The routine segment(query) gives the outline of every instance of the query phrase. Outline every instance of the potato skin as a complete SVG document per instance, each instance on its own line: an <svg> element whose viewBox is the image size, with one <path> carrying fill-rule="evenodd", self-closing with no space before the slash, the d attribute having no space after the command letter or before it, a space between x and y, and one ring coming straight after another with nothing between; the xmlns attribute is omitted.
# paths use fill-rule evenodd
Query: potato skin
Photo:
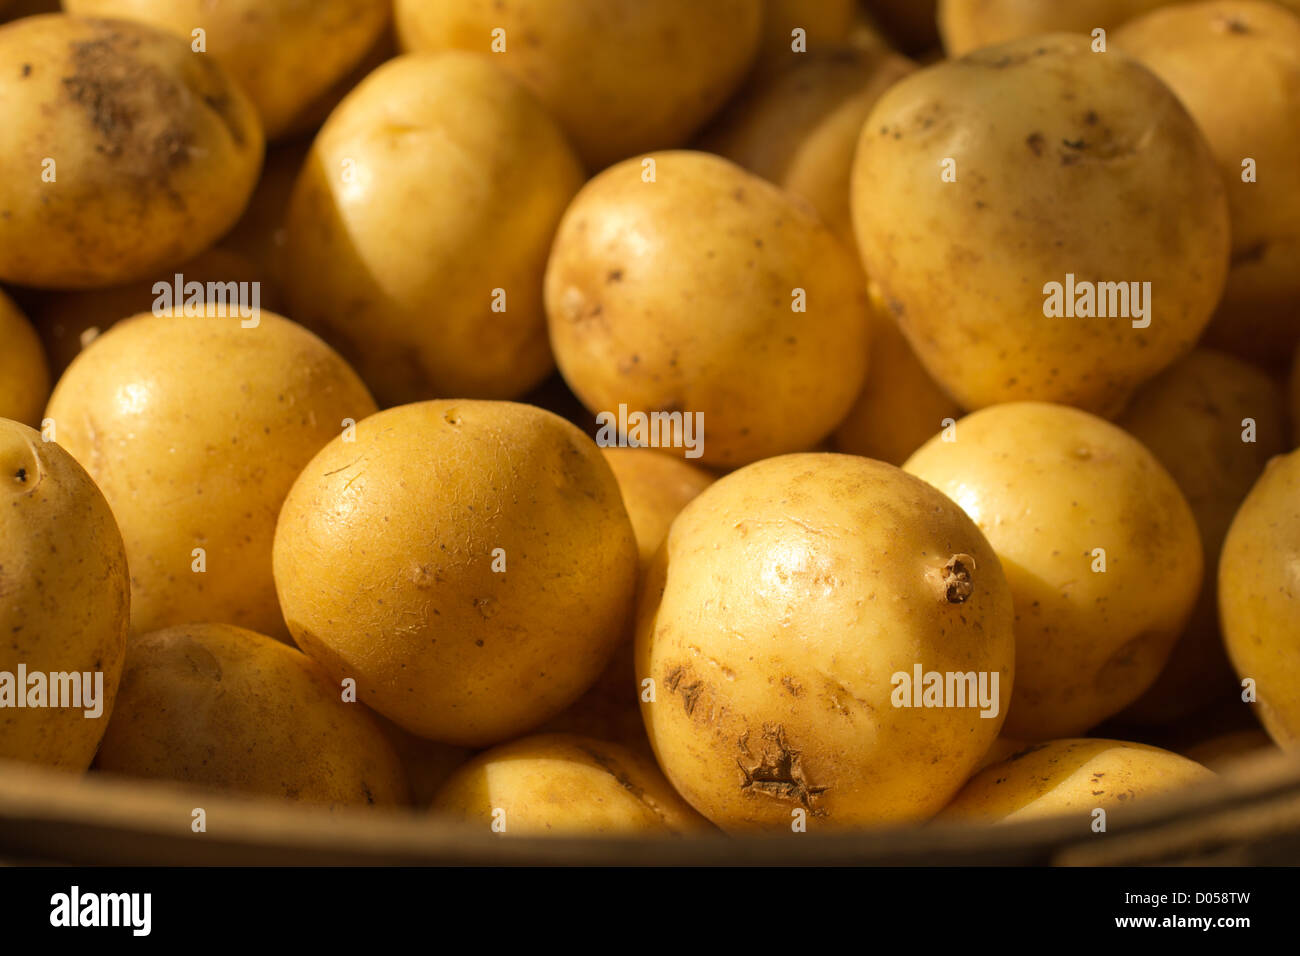
<svg viewBox="0 0 1300 956"><path fill-rule="evenodd" d="M570 734L543 734L500 745L476 757L453 773L436 795L430 807L435 814L512 836L672 835L709 830L708 823L677 795L651 760L610 742Z"/></svg>
<svg viewBox="0 0 1300 956"><path fill-rule="evenodd" d="M1137 62L1115 51L1094 55L1086 37L1061 34L1008 43L920 71L896 84L879 99L862 131L854 165L851 202L858 245L877 299L890 311L934 378L966 409L1020 400L1061 401L1107 416L1118 413L1134 388L1192 348L1222 291L1228 264L1228 213L1224 186L1205 140L1169 90ZM1131 318L1048 318L1044 313L1046 283L1065 283L1068 274L1094 282L1151 282L1152 305L1147 328L1133 328ZM941 164L946 157L956 160L956 182L943 182Z"/></svg>
<svg viewBox="0 0 1300 956"><path fill-rule="evenodd" d="M799 66L808 57L843 47L851 41L859 24L857 0L763 0L762 27L758 54L752 72L758 76L766 76ZM792 34L796 28L803 29L805 50L796 53L792 48L794 41Z"/></svg>
<svg viewBox="0 0 1300 956"><path fill-rule="evenodd" d="M356 677L359 698L412 733L447 743L478 747L514 737L561 711L590 686L610 658L630 614L636 573L636 544L614 477L591 440L561 418L530 406L501 402L435 401L391 408L357 424L355 442L332 441L306 466L286 499L275 534L274 575L286 621L297 644L337 678ZM504 552L505 572L493 571L499 548Z"/></svg>
<svg viewBox="0 0 1300 956"><path fill-rule="evenodd" d="M724 103L743 79L758 51L763 11L761 0L654 0L516 0L505 6L489 0L396 0L394 14L401 49L422 52L458 49L481 55L529 87L563 127L589 169L594 171L639 152L679 146ZM506 51L492 53L493 29L505 29Z"/></svg>
<svg viewBox="0 0 1300 956"><path fill-rule="evenodd" d="M975 49L1046 33L1063 32L1090 34L1093 29L1100 28L1110 31L1131 19L1180 0L1015 0L938 0L938 25L948 57L959 57Z"/></svg>
<svg viewBox="0 0 1300 956"><path fill-rule="evenodd" d="M50 374L45 351L35 330L14 302L0 290L0 367L0 418L7 418L32 427L39 426L41 415L50 391Z"/></svg>
<svg viewBox="0 0 1300 956"><path fill-rule="evenodd" d="M969 517L935 490L889 465L851 456L802 453L765 460L725 476L685 507L673 525L643 584L637 624L637 679L653 679L657 699L640 705L654 751L669 780L690 804L725 831L788 830L801 808L812 831L925 819L943 806L973 771L998 734L1011 692L1015 658L1010 591L994 553ZM892 674L911 674L918 663L925 671L998 672L998 714L985 719L973 708L903 708L894 706ZM955 555L965 560L971 591L962 604L950 601L942 571Z"/></svg>
<svg viewBox="0 0 1300 956"><path fill-rule="evenodd" d="M342 101L319 133L296 184L288 215L285 279L293 316L334 344L355 366L385 406L435 397L514 399L538 383L553 369L542 308L541 282L551 239L564 207L582 183L582 168L556 125L524 88L479 57L456 53L398 57L377 69ZM498 308L497 289L504 290L504 311Z"/></svg>
<svg viewBox="0 0 1300 956"><path fill-rule="evenodd" d="M988 538L1007 575L1015 606L1017 680L1005 728L1006 735L1032 741L1081 733L1135 700L1156 678L1192 610L1202 581L1203 559L1195 517L1174 480L1150 451L1118 427L1078 409L1043 403L1009 403L974 413L956 422L954 442L938 435L909 458L902 468L929 483L965 509ZM1097 548L1105 551L1105 571L1099 569Z"/></svg>
<svg viewBox="0 0 1300 956"><path fill-rule="evenodd" d="M1225 539L1219 567L1218 594L1223 634L1228 653L1239 677L1255 680L1259 719L1274 741L1288 752L1300 749L1300 597L1295 584L1296 568L1300 566L1300 451L1271 460L1237 513Z"/></svg>
<svg viewBox="0 0 1300 956"><path fill-rule="evenodd" d="M118 323L100 336L72 362L54 390L47 412L58 440L91 474L108 499L123 534L132 574L132 631L139 633L197 620L231 623L286 637L271 573L271 549L277 513L295 477L313 455L344 428L344 419L361 420L376 407L356 374L320 340L293 322L263 310L256 328L242 328L240 317L177 317L143 314ZM206 571L194 572L195 547L206 550Z"/></svg>
<svg viewBox="0 0 1300 956"><path fill-rule="evenodd" d="M174 781L227 791L270 796L333 808L401 805L407 798L407 786L400 761L374 719L361 704L344 702L342 689L301 652L264 635L225 624L188 624L130 637L117 706L95 763L98 770L137 777Z"/></svg>
<svg viewBox="0 0 1300 956"><path fill-rule="evenodd" d="M846 413L863 380L870 337L865 296L853 258L806 204L722 158L701 152L675 151L655 154L655 182L644 182L642 160L622 162L590 180L567 209L553 245L545 282L545 301L552 345L563 377L590 411L616 413L620 404L645 413L668 410L704 414L703 465L732 467L772 455L809 449L827 435ZM795 289L805 290L806 312L793 312Z"/></svg>
<svg viewBox="0 0 1300 956"><path fill-rule="evenodd" d="M112 711L122 669L129 615L129 587L123 542L105 498L74 458L56 444L43 442L39 433L19 423L0 418L0 617L0 670L15 675L21 662L29 672L103 672L102 715L86 718L84 708L0 708L0 757L82 771L89 767Z"/></svg>
<svg viewBox="0 0 1300 956"><path fill-rule="evenodd" d="M23 18L0 28L0 108L7 124L6 148L0 154L0 279L39 287L82 288L126 282L190 258L214 242L240 215L256 181L263 153L263 133L250 101L212 59L192 52L185 41L141 24L50 15ZM42 181L46 158L55 160L54 182Z"/></svg>

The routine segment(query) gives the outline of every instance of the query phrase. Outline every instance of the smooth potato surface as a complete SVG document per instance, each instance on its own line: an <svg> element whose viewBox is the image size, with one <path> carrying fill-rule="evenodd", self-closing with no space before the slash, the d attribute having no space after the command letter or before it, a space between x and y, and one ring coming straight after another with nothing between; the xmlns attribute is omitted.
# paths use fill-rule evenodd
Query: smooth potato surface
<svg viewBox="0 0 1300 956"><path fill-rule="evenodd" d="M35 330L14 302L0 289L0 359L0 417L20 422L31 427L38 426L50 389L50 375L45 351Z"/></svg>

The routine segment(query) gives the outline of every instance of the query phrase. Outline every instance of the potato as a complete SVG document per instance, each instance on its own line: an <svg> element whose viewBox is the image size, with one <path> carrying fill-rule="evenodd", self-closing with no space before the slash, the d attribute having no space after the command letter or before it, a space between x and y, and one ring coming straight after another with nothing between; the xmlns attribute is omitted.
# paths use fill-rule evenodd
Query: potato
<svg viewBox="0 0 1300 956"><path fill-rule="evenodd" d="M1134 388L1191 349L1217 302L1228 267L1228 216L1224 187L1207 144L1186 112L1162 83L1123 53L1092 54L1087 38L1062 34L1019 41L931 67L901 81L881 96L864 127L854 165L851 196L855 233L877 300L889 308L932 376L967 409L1022 399L1063 402L1108 416L1118 413ZM1075 304L1110 317L1072 317ZM1098 295L1104 308L1088 308L1087 293Z"/></svg>
<svg viewBox="0 0 1300 956"><path fill-rule="evenodd" d="M218 4L209 0L63 0L65 9L72 14L139 21L197 43L194 31L203 30L203 50L237 80L253 102L269 140L281 136L300 114L359 62L382 32L389 19L389 3L384 0L224 0Z"/></svg>
<svg viewBox="0 0 1300 956"><path fill-rule="evenodd" d="M654 181L640 159L620 163L597 176L579 192L562 219L545 276L545 304L557 364L571 388L593 413L682 413L682 442L686 421L704 423L700 462L724 468L814 446L843 419L863 381L870 335L865 297L852 256L804 203L725 160L702 152L673 151L652 156Z"/></svg>
<svg viewBox="0 0 1300 956"><path fill-rule="evenodd" d="M1033 745L1024 741L1007 737L999 736L989 748L976 766L975 774L990 766L1001 763L1013 755Z"/></svg>
<svg viewBox="0 0 1300 956"><path fill-rule="evenodd" d="M488 750L457 770L437 794L432 804L433 813L502 834L520 836L679 835L708 829L708 824L682 801L650 760L609 742L568 734L546 734L527 737Z"/></svg>
<svg viewBox="0 0 1300 956"><path fill-rule="evenodd" d="M539 383L553 368L541 304L541 281L551 239L565 205L582 184L582 169L557 126L524 89L484 60L466 53L399 57L380 67L345 98L319 133L295 187L288 216L285 279L293 316L337 346L386 405L434 397L513 398Z"/></svg>
<svg viewBox="0 0 1300 956"><path fill-rule="evenodd" d="M1272 459L1241 506L1226 536L1219 564L1218 596L1223 634L1228 653L1239 678L1252 680L1260 720L1274 741L1285 750L1300 750L1300 590L1295 583L1300 557L1300 451Z"/></svg>
<svg viewBox="0 0 1300 956"><path fill-rule="evenodd" d="M559 121L588 167L594 171L639 152L682 145L725 102L745 76L759 48L764 0L654 0L516 0L507 6L484 0L395 0L395 20L400 47L407 51L467 50L486 57L527 86Z"/></svg>
<svg viewBox="0 0 1300 956"><path fill-rule="evenodd" d="M191 52L186 41L142 25L121 21L86 20L55 14L21 19L0 28L0 114L6 118L6 146L0 158L0 279L40 287L90 287L126 282L189 259L214 242L238 218L255 184L263 153L263 136L257 116L245 95L211 58Z"/></svg>
<svg viewBox="0 0 1300 956"><path fill-rule="evenodd" d="M1097 818L1094 811L1101 808L1107 813L1107 827L1113 825L1117 811L1216 777L1213 772L1189 759L1152 746L1104 739L1060 739L1034 745L977 774L937 818L941 822L1008 823L1055 817L1075 817L1081 826L1091 828Z"/></svg>
<svg viewBox="0 0 1300 956"><path fill-rule="evenodd" d="M1267 753L1279 753L1278 749L1264 730L1248 729L1221 734L1200 742L1186 750L1187 757L1217 773L1228 772L1240 765L1241 761L1259 757Z"/></svg>
<svg viewBox="0 0 1300 956"><path fill-rule="evenodd" d="M399 759L372 716L360 704L345 702L343 690L301 652L260 634L227 624L188 624L130 637L117 704L95 763L98 770L135 777L175 781L218 790L270 796L333 808L398 805L405 802L407 786Z"/></svg>
<svg viewBox="0 0 1300 956"><path fill-rule="evenodd" d="M976 49L1046 33L1065 32L1088 34L1098 28L1110 31L1133 18L1178 0L1017 0L938 0L938 25L946 52L951 57L958 57Z"/></svg>
<svg viewBox="0 0 1300 956"><path fill-rule="evenodd" d="M279 507L299 471L330 438L375 410L375 404L354 372L320 340L290 321L263 310L254 328L237 316L192 318L145 314L117 323L74 360L56 386L47 411L55 426L54 438L84 466L103 491L122 530L131 572L133 632L140 633L182 623L209 621L234 624L278 637L286 635L271 574L271 545Z"/></svg>
<svg viewBox="0 0 1300 956"><path fill-rule="evenodd" d="M592 441L559 417L532 407L504 402L436 401L391 408L357 424L355 441L333 440L304 468L285 501L275 534L274 575L286 622L297 644L337 679L355 678L359 698L410 732L446 743L478 747L514 737L560 712L589 687L608 661L630 614L636 575L636 542L614 478Z"/></svg>
<svg viewBox="0 0 1300 956"><path fill-rule="evenodd" d="M1236 697L1236 682L1219 634L1215 596L1219 553L1232 518L1270 458L1287 450L1284 400L1280 387L1265 373L1230 356L1200 348L1142 387L1117 423L1145 444L1177 482L1195 515L1203 551L1205 578L1195 610L1155 684L1125 712L1124 718L1149 723L1173 722L1228 696Z"/></svg>
<svg viewBox="0 0 1300 956"><path fill-rule="evenodd" d="M859 24L856 0L763 0L762 28L758 54L754 69L758 75L768 75L799 66L808 54L815 55L844 46L849 42ZM795 30L803 31L796 38Z"/></svg>
<svg viewBox="0 0 1300 956"><path fill-rule="evenodd" d="M1232 264L1224 297L1206 334L1210 344L1265 364L1284 363L1300 340L1300 268L1300 161L1300 18L1274 3L1259 0L1174 5L1133 21L1113 35L1113 46L1138 58L1170 87L1203 130L1225 179L1231 218ZM1242 168L1248 157L1256 166L1250 175Z"/></svg>
<svg viewBox="0 0 1300 956"><path fill-rule="evenodd" d="M29 426L39 426L42 411L50 391L50 375L45 351L36 332L14 302L0 289L0 370L0 417L17 421Z"/></svg>
<svg viewBox="0 0 1300 956"><path fill-rule="evenodd" d="M0 743L0 757L82 771L89 767L112 711L122 669L129 615L129 587L123 542L108 505L88 475L67 452L24 425L0 417L0 501L0 561L0 634ZM31 682L37 675L43 675L44 695ZM43 695L45 706L17 706L17 700L39 704ZM25 667L26 681L19 678L19 667ZM66 682L56 674L73 675ZM61 696L55 701L56 681Z"/></svg>
<svg viewBox="0 0 1300 956"><path fill-rule="evenodd" d="M1194 515L1173 479L1152 453L1120 428L1085 412L1047 403L1009 403L971 414L918 450L902 467L960 504L988 538L1009 580L1016 613L1016 685L1005 727L1006 735L1033 741L1079 734L1131 703L1154 681L1192 611L1202 580L1203 558Z"/></svg>
<svg viewBox="0 0 1300 956"><path fill-rule="evenodd" d="M814 830L924 819L941 808L965 781L997 737L1011 693L1014 663L1011 598L1005 577L989 544L960 509L931 488L891 466L853 456L802 453L762 461L723 477L679 514L645 579L637 621L637 679L654 681L655 699L641 704L652 747L669 780L689 803L725 831L787 830L803 819ZM917 672L972 676L971 698L934 701L952 706L918 706L904 684Z"/></svg>

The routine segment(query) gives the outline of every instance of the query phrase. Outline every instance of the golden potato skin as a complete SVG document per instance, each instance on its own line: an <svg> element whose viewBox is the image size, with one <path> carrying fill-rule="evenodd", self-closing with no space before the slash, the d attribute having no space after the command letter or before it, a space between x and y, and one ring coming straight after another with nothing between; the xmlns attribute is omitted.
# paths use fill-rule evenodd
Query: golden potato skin
<svg viewBox="0 0 1300 956"><path fill-rule="evenodd" d="M373 718L361 704L344 702L342 688L301 652L264 635L226 624L188 624L130 637L117 706L95 763L98 770L135 777L167 780L227 791L269 796L333 808L401 805L407 799L407 786L398 757Z"/></svg>
<svg viewBox="0 0 1300 956"><path fill-rule="evenodd" d="M387 25L390 5L384 0L224 0L218 4L207 0L64 0L64 8L74 15L139 21L192 41L194 29L204 29L206 51L241 85L255 106L268 139L277 139L312 102L359 62Z"/></svg>
<svg viewBox="0 0 1300 956"><path fill-rule="evenodd" d="M1300 590L1295 583L1300 561L1300 451L1271 460L1237 513L1225 539L1219 565L1218 596L1225 647L1239 677L1255 681L1259 719L1274 741L1286 751L1300 750Z"/></svg>
<svg viewBox="0 0 1300 956"><path fill-rule="evenodd" d="M938 0L938 25L948 57L959 57L975 49L1042 34L1060 32L1091 34L1092 30L1100 28L1110 31L1131 19L1178 0L1026 0Z"/></svg>
<svg viewBox="0 0 1300 956"><path fill-rule="evenodd" d="M639 158L613 166L587 183L566 211L553 246L545 280L545 301L552 345L563 377L590 411L616 413L620 405L646 414L665 410L704 415L703 465L731 467L778 454L809 449L827 435L846 413L863 381L870 336L865 295L853 257L804 203L724 159L703 152L677 151L654 154L654 182L642 181L647 169ZM796 290L802 290L806 311L796 312Z"/></svg>
<svg viewBox="0 0 1300 956"><path fill-rule="evenodd" d="M1129 23L1111 37L1114 47L1139 59L1171 88L1202 129L1224 176L1231 217L1232 265L1223 299L1206 333L1207 343L1272 367L1285 361L1300 340L1300 206L1300 42L1300 17L1266 0L1232 0L1228 2L1202 2L1169 6ZM1257 163L1256 182L1243 182L1243 160L1248 157Z"/></svg>
<svg viewBox="0 0 1300 956"><path fill-rule="evenodd" d="M81 771L89 767L112 711L122 669L129 615L129 587L123 542L106 500L79 464L57 444L43 442L39 433L20 423L0 418L0 607L0 671L16 676L19 663L30 673L103 672L102 713L97 717L85 717L85 708L0 708L0 757Z"/></svg>
<svg viewBox="0 0 1300 956"><path fill-rule="evenodd" d="M50 374L45 351L35 330L14 302L0 289L0 359L0 417L20 422L31 427L38 427L43 410L50 391Z"/></svg>
<svg viewBox="0 0 1300 956"><path fill-rule="evenodd" d="M566 734L541 734L517 740L482 753L454 772L432 800L432 813L509 836L679 835L709 829L707 822L677 795L651 760L607 741Z"/></svg>
<svg viewBox="0 0 1300 956"><path fill-rule="evenodd" d="M845 828L924 819L940 809L970 775L999 732L1011 692L1014 667L1011 596L990 545L961 510L934 490L889 465L847 455L799 454L764 460L723 477L688 505L675 521L643 584L637 624L637 679L654 681L655 701L640 704L654 751L669 780L689 803L725 831L768 830L789 832L798 810L806 811L808 829ZM892 675L912 672L917 663L926 671L996 672L998 714L982 718L976 708L896 708ZM963 595L952 586L960 577L968 588Z"/></svg>
<svg viewBox="0 0 1300 956"><path fill-rule="evenodd" d="M1195 516L1203 550L1205 577L1194 612L1155 684L1124 712L1124 718L1147 723L1171 722L1240 692L1220 637L1216 600L1217 566L1223 540L1237 510L1270 458L1287 450L1284 401L1281 389L1266 373L1231 356L1208 349L1198 349L1142 387L1116 423L1140 440L1163 464L1183 492ZM1253 422L1253 442L1246 442L1247 418Z"/></svg>
<svg viewBox="0 0 1300 956"><path fill-rule="evenodd" d="M126 282L190 258L214 242L239 217L258 177L264 138L252 103L211 58L191 52L186 41L139 24L52 14L21 19L0 28L0 115L6 117L6 146L0 158L0 279L39 287L82 288Z"/></svg>
<svg viewBox="0 0 1300 956"><path fill-rule="evenodd" d="M724 103L746 74L759 48L763 0L654 0L515 0L504 6L489 0L397 0L393 13L401 49L420 52L460 49L482 56L529 87L562 126L588 168L594 171L639 152L679 146ZM493 30L505 30L505 52L493 52Z"/></svg>
<svg viewBox="0 0 1300 956"><path fill-rule="evenodd" d="M950 442L941 433L905 462L903 469L929 483L963 507L988 538L1005 571L1015 603L1016 685L1005 727L1008 736L1034 741L1081 733L1135 700L1155 679L1191 612L1202 581L1203 559L1194 515L1173 479L1151 452L1118 427L1078 409L1043 403L1009 403L974 413L956 422ZM1099 562L1095 549L1104 549L1104 572Z"/></svg>
<svg viewBox="0 0 1300 956"><path fill-rule="evenodd" d="M1034 745L975 775L936 819L944 822L1005 823L1064 816L1077 817L1081 826L1092 827L1094 809L1106 809L1109 826L1117 812L1136 804L1216 777L1213 772L1186 757L1146 745L1108 739L1056 739Z"/></svg>
<svg viewBox="0 0 1300 956"><path fill-rule="evenodd" d="M1058 34L989 48L915 73L889 89L878 101L862 131L851 182L854 226L864 266L884 302L932 375L965 409L1018 400L1058 401L1109 416L1120 410L1134 388L1192 348L1220 295L1228 267L1228 217L1224 186L1204 138L1168 89L1137 62L1115 51L1094 55L1086 37ZM1092 282L1151 282L1150 325L1134 329L1131 318L1049 318L1044 314L1047 282L1065 283L1068 274ZM956 160L956 182L943 182L943 160Z"/></svg>
<svg viewBox="0 0 1300 956"><path fill-rule="evenodd" d="M91 474L109 501L122 532L131 569L133 633L197 621L230 623L280 637L286 635L271 574L271 548L277 514L292 482L314 454L345 427L344 419L359 420L376 410L372 399L353 371L317 337L284 318L262 310L257 327L243 328L241 318L140 315L115 324L76 358L55 387L46 415L55 422L55 437ZM195 572L196 548L205 549L205 571Z"/></svg>
<svg viewBox="0 0 1300 956"><path fill-rule="evenodd" d="M484 746L516 736L561 711L592 684L609 659L630 614L636 575L636 544L615 480L593 442L560 417L529 406L503 402L435 401L391 408L357 424L355 442L332 441L304 469L284 503L275 537L275 579L286 621L297 644L338 679L355 677L360 699L404 728L427 738L464 746Z"/></svg>
<svg viewBox="0 0 1300 956"><path fill-rule="evenodd" d="M648 448L616 447L602 447L601 452L614 474L636 538L641 568L647 566L664 538L677 514L715 480L715 476L706 470Z"/></svg>
<svg viewBox="0 0 1300 956"><path fill-rule="evenodd" d="M524 88L483 59L462 52L400 57L381 66L345 98L319 133L295 187L288 216L285 279L293 316L334 344L356 367L384 406L436 397L513 398L529 390L553 370L541 300L541 281L551 238L566 204L582 184L582 168L556 125Z"/></svg>

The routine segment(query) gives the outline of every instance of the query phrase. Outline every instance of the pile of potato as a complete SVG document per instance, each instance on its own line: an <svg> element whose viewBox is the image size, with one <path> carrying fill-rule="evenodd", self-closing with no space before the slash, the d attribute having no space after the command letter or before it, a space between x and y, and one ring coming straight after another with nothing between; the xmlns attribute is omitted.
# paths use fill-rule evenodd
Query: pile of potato
<svg viewBox="0 0 1300 956"><path fill-rule="evenodd" d="M1300 749L1300 450L1300 200L1300 3L1295 0L507 0L62 0L0 0L0 362L0 757L336 807L405 807L501 834L806 832L947 820L981 824L1065 814L1093 832L1143 799L1200 784L1256 749ZM23 674L102 674L102 714L40 702ZM683 426L649 448L616 434L631 412Z"/></svg>

